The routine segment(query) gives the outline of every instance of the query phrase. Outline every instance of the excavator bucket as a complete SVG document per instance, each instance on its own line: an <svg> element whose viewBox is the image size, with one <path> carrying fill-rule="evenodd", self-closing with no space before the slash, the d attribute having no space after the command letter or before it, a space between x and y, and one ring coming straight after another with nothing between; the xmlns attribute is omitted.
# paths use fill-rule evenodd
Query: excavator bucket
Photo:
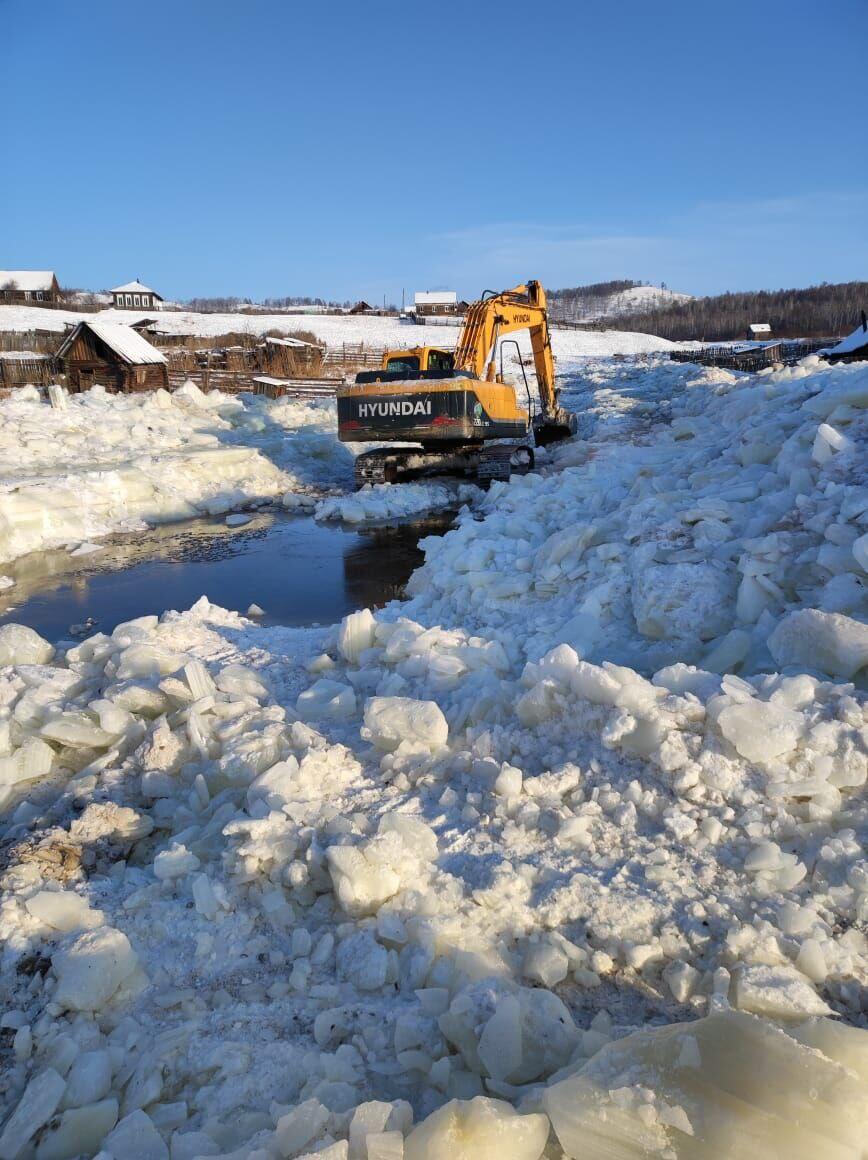
<svg viewBox="0 0 868 1160"><path fill-rule="evenodd" d="M556 412L550 416L539 415L534 421L533 427L535 444L542 447L571 437L577 434L578 428L577 415L562 408L557 408Z"/></svg>

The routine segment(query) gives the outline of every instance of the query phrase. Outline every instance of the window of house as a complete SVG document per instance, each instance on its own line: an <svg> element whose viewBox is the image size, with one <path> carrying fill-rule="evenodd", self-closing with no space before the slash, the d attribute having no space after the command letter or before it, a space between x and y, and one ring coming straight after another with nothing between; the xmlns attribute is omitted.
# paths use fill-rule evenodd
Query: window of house
<svg viewBox="0 0 868 1160"><path fill-rule="evenodd" d="M135 380L137 384L145 384L146 369L143 365L135 368Z"/></svg>
<svg viewBox="0 0 868 1160"><path fill-rule="evenodd" d="M30 299L31 301L31 292L29 291L25 291L25 300L29 301Z"/></svg>
<svg viewBox="0 0 868 1160"><path fill-rule="evenodd" d="M133 297L133 304L138 308L141 304L140 295L136 293Z"/></svg>
<svg viewBox="0 0 868 1160"><path fill-rule="evenodd" d="M132 296L129 292L125 296L125 303L128 307L132 305Z"/></svg>
<svg viewBox="0 0 868 1160"><path fill-rule="evenodd" d="M36 299L40 301L42 301L44 297L43 292L41 291L37 291L36 294Z"/></svg>
<svg viewBox="0 0 868 1160"><path fill-rule="evenodd" d="M141 304L143 308L149 308L149 296L145 295L142 295L141 300Z"/></svg>

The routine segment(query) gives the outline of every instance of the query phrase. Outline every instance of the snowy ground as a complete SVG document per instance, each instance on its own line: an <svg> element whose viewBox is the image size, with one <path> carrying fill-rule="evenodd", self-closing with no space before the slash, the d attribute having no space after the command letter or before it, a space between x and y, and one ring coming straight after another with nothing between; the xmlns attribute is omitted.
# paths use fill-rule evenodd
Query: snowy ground
<svg viewBox="0 0 868 1160"><path fill-rule="evenodd" d="M570 367L569 399L582 413L582 438L553 450L544 470L476 496L453 533L430 540L409 601L323 629L264 628L203 602L188 612L135 621L59 655L27 630L0 628L0 788L5 816L0 931L5 1039L0 1156L178 1159L216 1155L242 1160L318 1155L319 1160L482 1160L795 1158L864 1157L868 1116L868 861L866 666L868 662L868 374L857 365L831 369L812 357L797 368L750 377L680 365L594 359ZM269 412L249 413L243 425L268 430ZM40 471L60 472L48 450Z"/></svg>
<svg viewBox="0 0 868 1160"><path fill-rule="evenodd" d="M232 314L202 314L167 311L156 314L159 329L170 334L216 336L231 333L263 334L273 330L287 333L301 329L310 331L329 345L365 343L377 347L389 346L397 349L425 344L455 346L460 329L458 325L425 325L405 324L392 317L297 315L284 314L251 316ZM564 360L583 356L634 355L671 349L676 345L656 336L619 331L582 332L554 330L551 337L555 357ZM97 315L27 306L0 306L0 330L21 331L36 329L63 331L66 326L92 317L129 325L138 319L155 317L154 312L107 309ZM530 352L529 339L519 335L522 350Z"/></svg>

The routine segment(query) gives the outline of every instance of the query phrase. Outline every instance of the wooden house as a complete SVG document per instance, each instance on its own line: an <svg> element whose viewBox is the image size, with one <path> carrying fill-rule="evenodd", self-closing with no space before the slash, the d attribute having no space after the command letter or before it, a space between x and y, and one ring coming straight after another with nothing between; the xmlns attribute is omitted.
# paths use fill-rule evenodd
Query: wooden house
<svg viewBox="0 0 868 1160"><path fill-rule="evenodd" d="M823 355L830 362L868 361L868 317L862 310L860 326Z"/></svg>
<svg viewBox="0 0 868 1160"><path fill-rule="evenodd" d="M101 385L110 391L127 393L154 390L168 387L167 361L163 355L137 331L125 325L98 321L82 321L67 334L57 352L67 377L68 388L73 393L87 390L96 385Z"/></svg>
<svg viewBox="0 0 868 1160"><path fill-rule="evenodd" d="M0 270L0 303L7 304L38 303L58 303L61 299L60 289L55 273L50 271Z"/></svg>
<svg viewBox="0 0 868 1160"><path fill-rule="evenodd" d="M751 341L770 341L773 337L771 325L767 323L755 323L748 326L747 339Z"/></svg>
<svg viewBox="0 0 868 1160"><path fill-rule="evenodd" d="M417 317L445 315L455 316L459 313L457 295L454 291L428 291L424 292L416 292L414 296L414 307Z"/></svg>
<svg viewBox="0 0 868 1160"><path fill-rule="evenodd" d="M351 315L369 314L374 313L374 308L364 300L359 300L347 311Z"/></svg>
<svg viewBox="0 0 868 1160"><path fill-rule="evenodd" d="M114 307L118 309L131 309L158 310L162 308L163 298L154 290L144 285L138 279L111 290Z"/></svg>

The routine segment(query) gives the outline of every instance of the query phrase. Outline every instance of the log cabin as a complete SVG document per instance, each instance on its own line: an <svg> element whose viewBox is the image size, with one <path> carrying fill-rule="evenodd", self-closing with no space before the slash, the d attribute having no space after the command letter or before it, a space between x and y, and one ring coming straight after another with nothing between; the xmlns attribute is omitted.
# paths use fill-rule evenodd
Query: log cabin
<svg viewBox="0 0 868 1160"><path fill-rule="evenodd" d="M58 303L61 299L60 289L55 273L50 271L0 270L0 303L7 304L40 303Z"/></svg>
<svg viewBox="0 0 868 1160"><path fill-rule="evenodd" d="M86 391L97 384L112 392L128 393L154 390L168 387L168 372L166 358L138 332L123 324L98 321L83 321L74 327L63 340L57 352L66 374L68 387L71 393Z"/></svg>

